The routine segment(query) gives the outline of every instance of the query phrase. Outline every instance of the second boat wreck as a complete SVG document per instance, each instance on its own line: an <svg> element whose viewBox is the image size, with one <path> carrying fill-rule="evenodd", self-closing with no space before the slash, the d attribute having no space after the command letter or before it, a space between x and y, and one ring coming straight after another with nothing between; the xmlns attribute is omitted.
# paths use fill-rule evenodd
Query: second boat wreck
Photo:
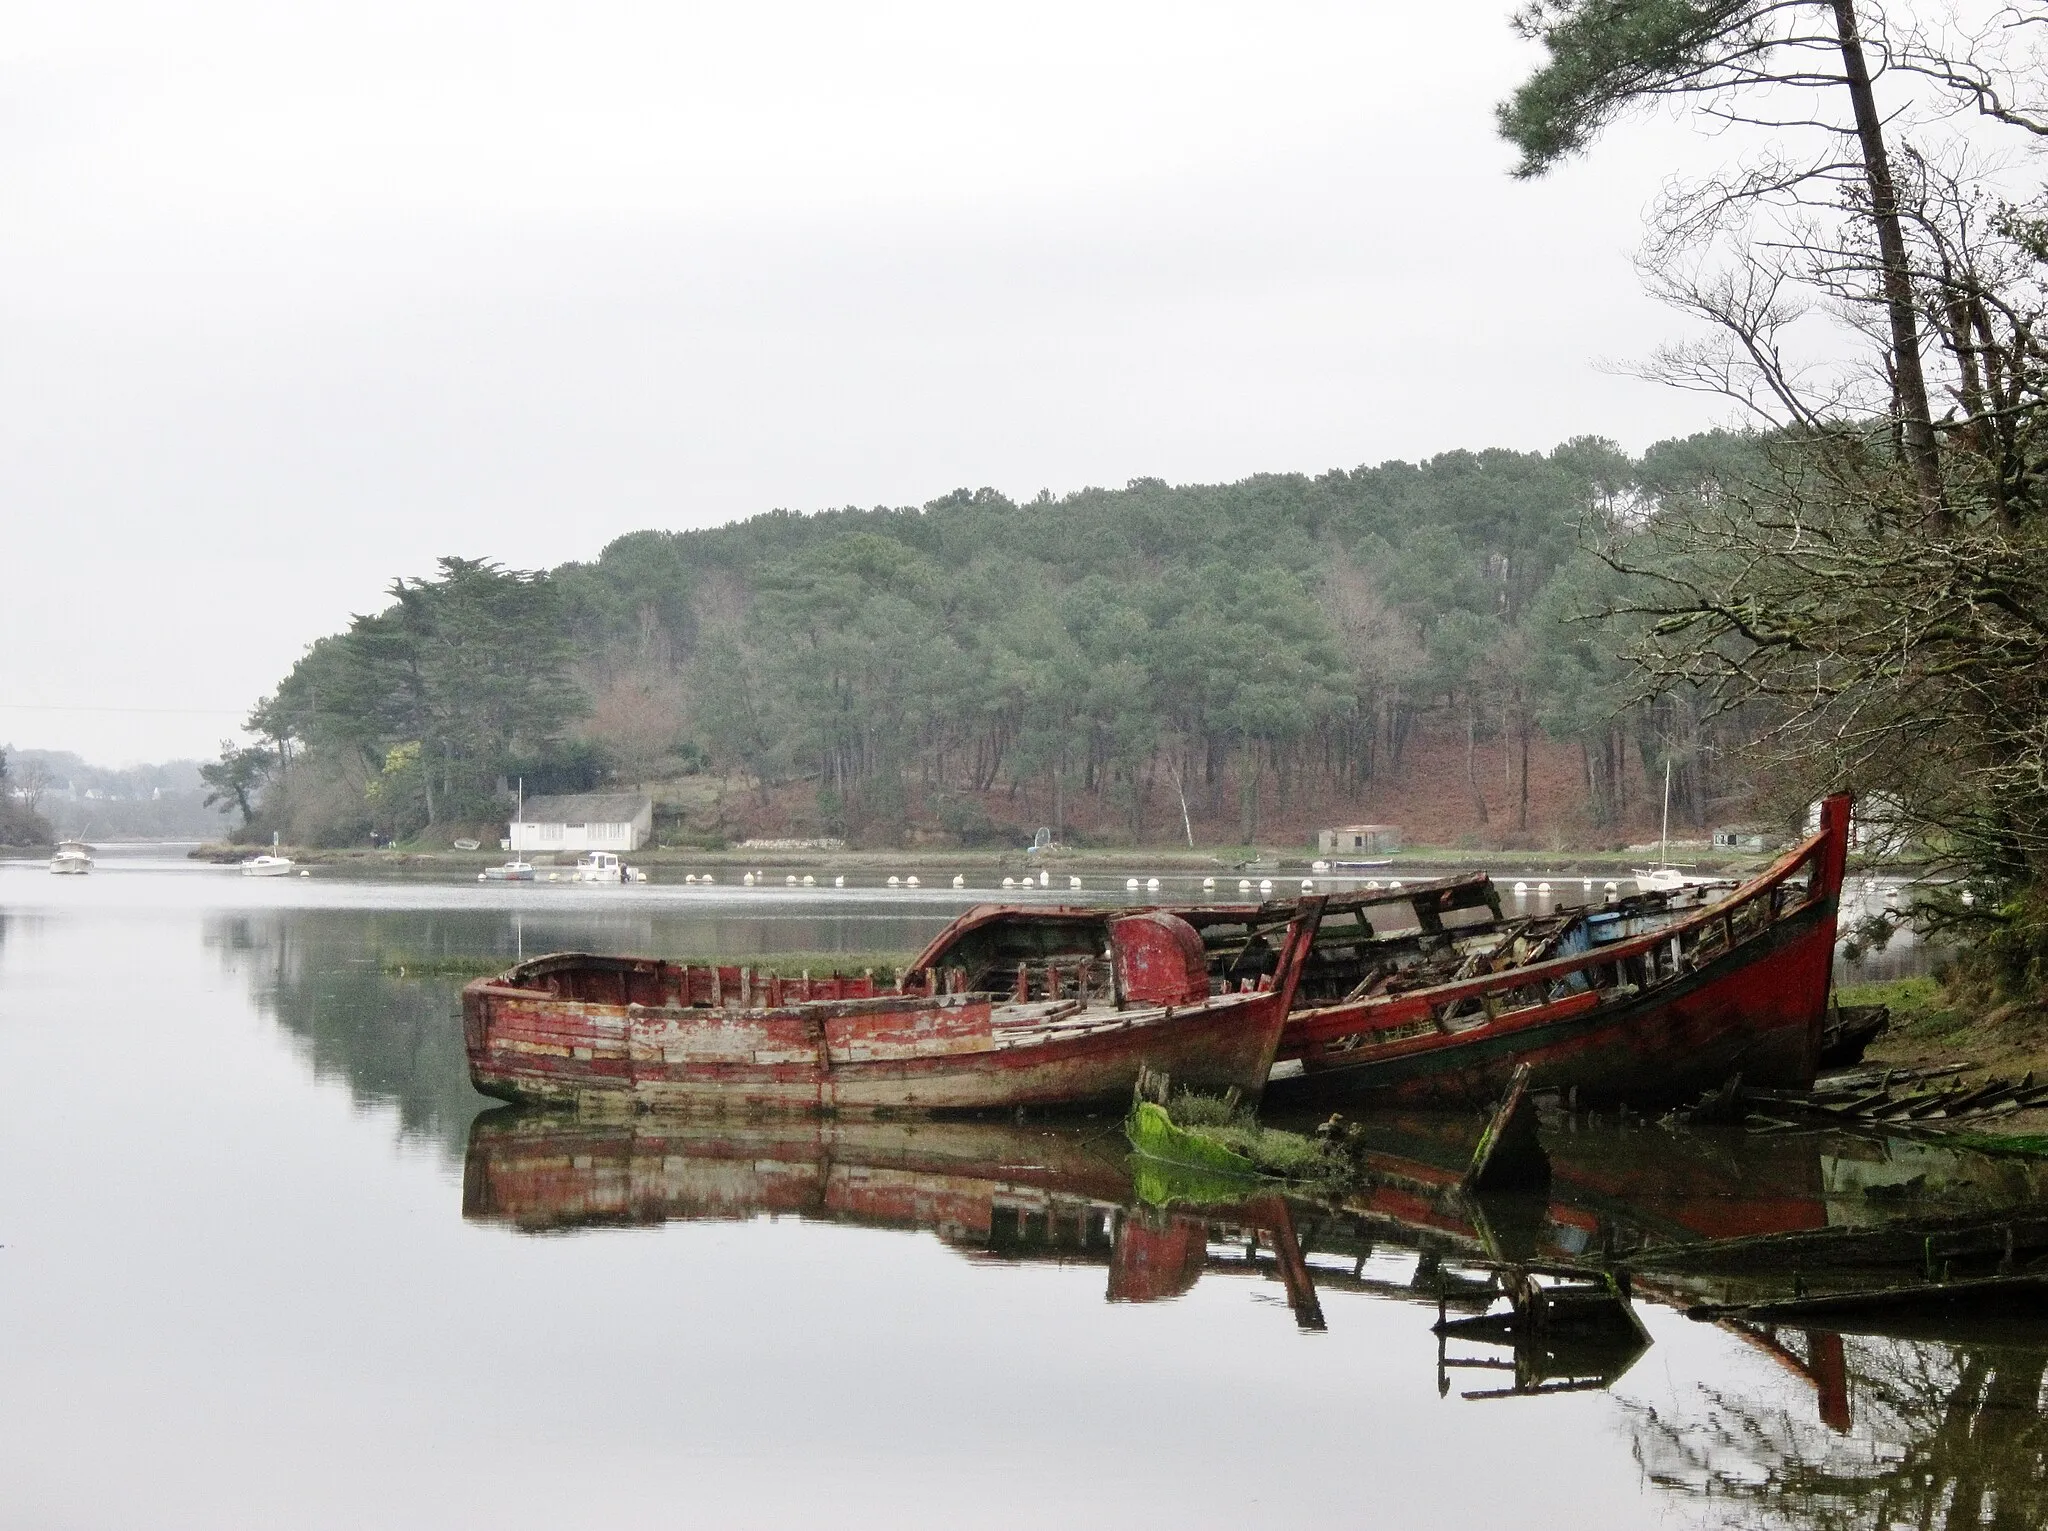
<svg viewBox="0 0 2048 1531"><path fill-rule="evenodd" d="M1268 1092L1278 1102L1490 1106L1524 1062L1532 1089L1572 1091L1586 1104L1660 1105L1689 1100L1738 1076L1750 1087L1794 1089L1810 1086L1819 1065L1848 836L1850 797L1825 799L1819 831L1748 882L1648 892L1607 904L1505 919L1497 890L1484 874L1324 899L1171 910L1200 933L1212 987L1223 991L1279 972L1282 935L1291 951L1308 921L1307 952L1288 980L1293 999ZM1100 942L1107 910L984 906L962 916L915 959L912 974L957 968L974 977L1018 965L1056 965Z"/></svg>

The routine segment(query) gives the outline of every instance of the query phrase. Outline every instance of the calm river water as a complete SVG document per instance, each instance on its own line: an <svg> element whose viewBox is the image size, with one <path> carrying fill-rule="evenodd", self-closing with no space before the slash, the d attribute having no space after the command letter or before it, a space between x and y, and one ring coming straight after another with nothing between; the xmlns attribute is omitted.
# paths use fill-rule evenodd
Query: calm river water
<svg viewBox="0 0 2048 1531"><path fill-rule="evenodd" d="M422 958L580 947L684 954L911 949L960 907L944 892L519 888L243 878L169 857L109 852L83 880L0 863L0 1525L34 1528L757 1526L2014 1526L2048 1525L2048 1348L2019 1335L1930 1344L1705 1326L1645 1294L1642 1339L1564 1355L1436 1340L1436 1291L1470 1289L1480 1234L1509 1252L1869 1220L1894 1186L1972 1206L2034 1194L2027 1172L1903 1145L1598 1123L1552 1134L1558 1187L1480 1231L1443 1191L1475 1127L1457 1119L1388 1124L1384 1174L1354 1206L1310 1210L1268 1198L1190 1212L1143 1201L1110 1124L611 1128L500 1111L467 1088L453 981L396 975Z"/></svg>

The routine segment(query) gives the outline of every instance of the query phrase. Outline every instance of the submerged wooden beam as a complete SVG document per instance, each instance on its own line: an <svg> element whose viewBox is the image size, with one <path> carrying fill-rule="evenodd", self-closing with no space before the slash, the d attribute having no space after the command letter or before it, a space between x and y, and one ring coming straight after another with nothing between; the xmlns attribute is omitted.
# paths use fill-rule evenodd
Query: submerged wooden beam
<svg viewBox="0 0 2048 1531"><path fill-rule="evenodd" d="M1516 1065L1507 1090L1480 1139L1463 1182L1467 1189L1476 1191L1541 1189L1550 1185L1552 1165L1538 1138L1536 1109L1527 1092L1532 1070L1527 1062Z"/></svg>

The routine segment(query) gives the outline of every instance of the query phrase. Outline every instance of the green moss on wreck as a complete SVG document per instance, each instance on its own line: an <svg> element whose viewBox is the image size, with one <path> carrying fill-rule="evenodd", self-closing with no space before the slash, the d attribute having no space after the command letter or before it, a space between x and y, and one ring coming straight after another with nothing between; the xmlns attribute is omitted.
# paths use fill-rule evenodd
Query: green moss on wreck
<svg viewBox="0 0 2048 1531"><path fill-rule="evenodd" d="M1147 1100L1136 1102L1126 1122L1126 1136L1139 1154L1172 1165L1247 1179L1270 1178L1297 1182L1345 1179L1348 1167L1343 1158L1321 1139L1262 1126L1251 1109L1231 1100L1197 1095L1185 1090L1175 1093L1170 1110Z"/></svg>

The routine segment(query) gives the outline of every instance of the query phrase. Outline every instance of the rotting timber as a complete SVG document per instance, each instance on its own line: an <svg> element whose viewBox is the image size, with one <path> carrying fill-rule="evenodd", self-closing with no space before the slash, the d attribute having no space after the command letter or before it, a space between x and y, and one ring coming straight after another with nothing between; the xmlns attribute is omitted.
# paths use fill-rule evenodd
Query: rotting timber
<svg viewBox="0 0 2048 1531"><path fill-rule="evenodd" d="M1281 943L1295 941L1305 916L1310 928L1268 1095L1278 1102L1491 1106L1520 1063L1530 1066L1530 1089L1574 1092L1582 1104L1672 1105L1739 1075L1750 1088L1803 1089L1815 1079L1826 1026L1838 903L1847 849L1850 798L1842 793L1824 800L1819 831L1749 882L1646 893L1607 904L1507 919L1491 880L1481 874L1324 899L1172 909L1201 935L1213 992L1262 982L1279 969ZM958 968L986 982L1016 966L1053 967L1101 949L1110 911L982 906L963 915L913 960L912 974Z"/></svg>
<svg viewBox="0 0 2048 1531"><path fill-rule="evenodd" d="M783 1112L917 1115L1125 1103L1146 1066L1207 1091L1257 1100L1268 1074L1320 907L1307 900L1288 928L1274 972L1225 992L1212 994L1202 941L1193 926L1163 910L1122 913L1105 920L1103 947L1071 961L1017 965L999 975L927 968L880 992L869 978L787 979L743 968L695 967L650 958L564 953L523 963L506 974L473 982L463 992L465 1042L472 1080L478 1090L510 1101L722 1115Z"/></svg>

